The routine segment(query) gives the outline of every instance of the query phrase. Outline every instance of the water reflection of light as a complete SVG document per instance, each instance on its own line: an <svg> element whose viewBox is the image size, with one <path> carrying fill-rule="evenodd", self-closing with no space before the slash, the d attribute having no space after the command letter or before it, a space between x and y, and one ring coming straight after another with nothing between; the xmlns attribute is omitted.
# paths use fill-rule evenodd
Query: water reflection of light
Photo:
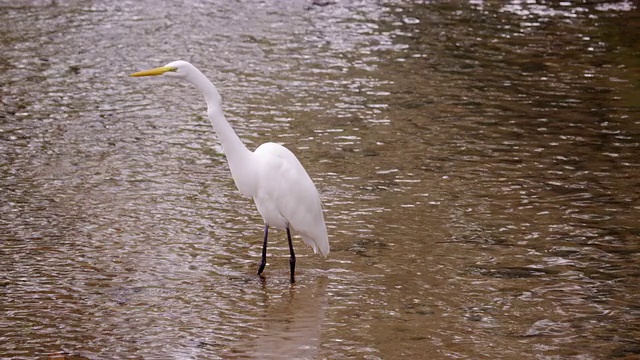
<svg viewBox="0 0 640 360"><path fill-rule="evenodd" d="M513 13L519 16L530 18L542 18L557 17L574 18L582 14L588 14L590 9L578 5L568 1L558 3L559 7L553 7L547 4L533 0L514 0L501 7L500 11ZM636 6L630 1L625 0L620 2L604 3L595 5L595 9L602 12L609 11L632 11ZM540 26L539 22L525 24Z"/></svg>
<svg viewBox="0 0 640 360"><path fill-rule="evenodd" d="M503 6L500 11L513 13L520 16L527 17L531 16L540 17L565 17L572 18L577 16L577 14L586 12L588 10L582 7L574 6L567 9L556 9L544 4L540 4L530 0L514 0Z"/></svg>
<svg viewBox="0 0 640 360"><path fill-rule="evenodd" d="M614 3L609 3L597 4L596 6L596 10L603 11L608 11L612 10L617 11L631 11L633 10L637 7L630 1L625 0L625 1Z"/></svg>

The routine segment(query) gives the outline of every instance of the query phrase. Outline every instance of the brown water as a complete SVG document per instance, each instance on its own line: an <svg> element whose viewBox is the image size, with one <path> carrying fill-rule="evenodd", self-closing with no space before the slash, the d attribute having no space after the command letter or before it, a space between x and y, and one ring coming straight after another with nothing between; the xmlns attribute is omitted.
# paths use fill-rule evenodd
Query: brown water
<svg viewBox="0 0 640 360"><path fill-rule="evenodd" d="M0 359L83 357L94 359L339 358L580 359L640 357L640 77L640 16L633 2L592 2L478 1L445 3L354 1L325 2L267 1L202 2L0 1ZM323 260L297 240L298 283L288 283L288 250L282 231L274 232L264 283L256 277L263 225L252 203L237 193L199 94L188 85L164 79L132 79L127 74L178 59L190 60L219 85L228 117L249 148L269 140L282 142L297 154L322 192L333 252Z"/></svg>

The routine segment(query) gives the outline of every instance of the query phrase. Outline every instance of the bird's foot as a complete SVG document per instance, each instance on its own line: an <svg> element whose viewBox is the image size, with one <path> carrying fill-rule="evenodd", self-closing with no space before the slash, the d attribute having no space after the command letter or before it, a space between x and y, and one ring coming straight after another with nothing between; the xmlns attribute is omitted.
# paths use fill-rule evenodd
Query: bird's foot
<svg viewBox="0 0 640 360"><path fill-rule="evenodd" d="M259 266L258 270L257 275L262 276L263 271L266 265L266 262L262 261L261 261L259 265Z"/></svg>
<svg viewBox="0 0 640 360"><path fill-rule="evenodd" d="M290 272L291 276L290 279L292 284L295 283L295 266L296 260L295 256L292 256L290 259Z"/></svg>

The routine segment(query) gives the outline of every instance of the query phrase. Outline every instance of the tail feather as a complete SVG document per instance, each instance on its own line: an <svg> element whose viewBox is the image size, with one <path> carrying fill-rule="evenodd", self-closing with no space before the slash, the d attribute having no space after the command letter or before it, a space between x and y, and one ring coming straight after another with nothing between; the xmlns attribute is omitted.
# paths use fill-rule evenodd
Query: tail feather
<svg viewBox="0 0 640 360"><path fill-rule="evenodd" d="M325 230L324 236L320 236L314 237L302 233L300 234L304 242L313 249L314 253L319 253L324 257L328 256L329 252L330 252L330 248L327 235Z"/></svg>

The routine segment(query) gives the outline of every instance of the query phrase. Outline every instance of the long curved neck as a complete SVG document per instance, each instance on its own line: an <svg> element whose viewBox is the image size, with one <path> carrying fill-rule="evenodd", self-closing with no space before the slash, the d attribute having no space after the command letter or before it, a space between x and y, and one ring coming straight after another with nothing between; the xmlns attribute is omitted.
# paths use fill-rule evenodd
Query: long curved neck
<svg viewBox="0 0 640 360"><path fill-rule="evenodd" d="M244 145L225 117L222 110L221 103L221 98L217 90L210 80L194 67L195 72L191 75L187 77L187 80L197 87L203 93L208 109L208 115L211 123L218 136L228 161L233 178L240 191L249 197L251 190L244 184L245 180L250 178L246 172L252 170L251 162L253 153Z"/></svg>
<svg viewBox="0 0 640 360"><path fill-rule="evenodd" d="M217 133L226 155L230 161L237 156L245 156L250 152L242 142L229 123L224 116L221 105L221 97L212 82L205 77L199 70L195 69L196 73L186 79L194 84L202 93L207 104L208 110L208 115L214 129Z"/></svg>

